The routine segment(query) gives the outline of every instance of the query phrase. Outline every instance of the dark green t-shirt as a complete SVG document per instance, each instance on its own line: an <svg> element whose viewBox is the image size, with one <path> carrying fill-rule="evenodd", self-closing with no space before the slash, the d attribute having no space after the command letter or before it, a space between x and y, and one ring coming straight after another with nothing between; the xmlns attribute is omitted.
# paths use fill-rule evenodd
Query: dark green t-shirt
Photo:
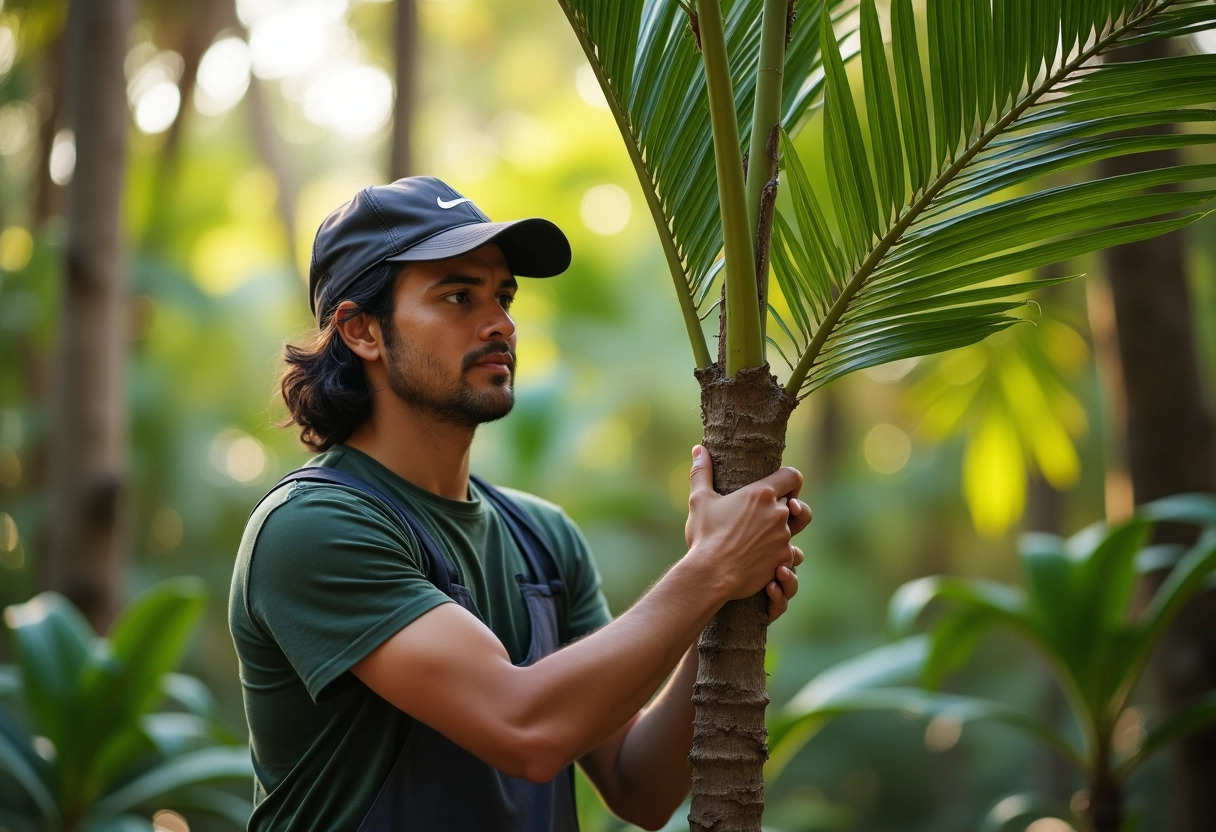
<svg viewBox="0 0 1216 832"><path fill-rule="evenodd" d="M255 808L250 830L355 830L389 772L409 725L409 718L358 682L349 669L399 630L448 598L426 579L426 562L412 533L375 498L329 483L296 482L279 489L266 499L250 519L236 560L228 616L238 658L255 768ZM338 468L359 477L394 498L415 515L449 557L462 584L468 588L480 617L500 639L514 662L522 661L528 651L529 621L515 576L530 570L501 517L471 483L469 501L450 500L418 488L354 449L340 446L311 460L309 464ZM573 523L558 508L531 495L508 491L539 526L550 547L567 590L558 607L562 643L569 642L609 622L610 616L587 545Z"/></svg>

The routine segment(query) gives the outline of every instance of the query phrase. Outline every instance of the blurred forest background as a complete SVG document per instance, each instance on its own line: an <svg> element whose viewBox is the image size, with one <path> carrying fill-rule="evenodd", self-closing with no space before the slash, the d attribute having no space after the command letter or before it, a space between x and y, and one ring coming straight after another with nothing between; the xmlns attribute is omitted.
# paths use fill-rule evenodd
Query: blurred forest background
<svg viewBox="0 0 1216 832"><path fill-rule="evenodd" d="M665 264L614 122L557 3L540 0L145 0L132 10L125 50L124 150L104 166L122 174L120 207L125 451L116 488L123 539L119 558L103 562L123 601L169 576L200 575L210 599L184 668L211 687L223 721L240 737L245 726L224 604L235 551L249 509L276 479L308 458L274 394L283 343L310 331L305 275L312 236L321 219L360 188L414 172L443 177L498 220L539 214L557 221L571 238L575 263L562 279L523 284L515 309L520 329L518 404L510 418L479 431L473 465L484 477L558 501L581 526L597 554L611 605L619 613L682 551L690 447L699 440L698 391ZM800 541L807 554L799 599L770 633L771 697L778 709L823 669L886 642L886 603L898 586L918 576L943 573L1019 582L1016 535L1030 529L1069 534L1098 519L1127 517L1134 502L1181 490L1214 490L1210 423L1205 447L1169 425L1169 414L1210 406L1216 354L1216 217L1208 217L1140 255L1127 247L1065 266L1057 274L1087 274L1038 298L1042 319L950 355L875 368L813 396L794 414L785 461L802 469L816 520ZM68 31L67 2L0 0L0 606L24 601L48 586L69 588L73 566L50 562L64 514L50 508L55 453L73 438L57 413L65 370L58 367L73 182L93 128L72 123L72 78L82 75ZM1001 799L1028 790L1067 802L1080 784L1046 752L1003 727L905 715L856 715L835 721L813 737L770 786L768 824L782 830L974 830ZM1014 640L996 642L947 682L947 688L979 692L1061 720L1065 707L1044 666ZM1144 830L1171 829L1173 763L1163 755L1131 781L1128 802ZM1183 391L1138 392L1122 382L1119 337L1134 329L1166 351L1149 366L1162 383L1181 364ZM1134 317L1117 317L1109 279L1123 267L1152 296L1175 284L1173 318L1159 319L1141 300ZM1134 492L1136 445L1128 426L1150 445L1149 468L1185 457L1202 481ZM1165 705L1148 684L1136 697L1141 719L1158 719ZM588 832L618 828L611 818L587 808ZM1216 35L1200 33L1181 46L1216 53ZM1128 417L1138 401L1165 422ZM103 626L115 612L102 601L91 619ZM1188 150L1198 161L1216 162L1211 145Z"/></svg>

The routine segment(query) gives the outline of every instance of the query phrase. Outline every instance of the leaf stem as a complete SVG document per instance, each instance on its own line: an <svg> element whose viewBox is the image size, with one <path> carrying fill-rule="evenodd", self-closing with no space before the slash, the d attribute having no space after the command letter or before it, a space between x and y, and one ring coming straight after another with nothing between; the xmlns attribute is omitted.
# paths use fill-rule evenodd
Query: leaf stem
<svg viewBox="0 0 1216 832"><path fill-rule="evenodd" d="M752 230L757 251L766 249L771 239L771 224L765 239L760 219L763 190L769 179L768 141L774 127L780 124L789 0L764 0L753 114L749 143L746 191L749 226ZM768 297L768 269L764 268L762 273L756 275L760 297ZM761 335L765 332L766 316L761 316ZM767 257L755 260L767 264Z"/></svg>
<svg viewBox="0 0 1216 832"><path fill-rule="evenodd" d="M1073 60L1063 63L1057 72L1047 75L1037 88L1028 91L1027 96L980 136L958 156L952 164L927 186L924 192L880 239L845 286L828 311L785 386L786 393L797 396L805 380L837 322L848 309L852 300L908 228L932 205L933 201L986 146L1005 131L1042 96L1124 35L1130 29L1174 4L1175 0L1164 0L1114 29L1104 38L1097 39L1092 47L1079 53Z"/></svg>
<svg viewBox="0 0 1216 832"><path fill-rule="evenodd" d="M726 375L732 378L739 369L762 366L764 360L764 344L756 280L752 229L749 223L741 159L736 109L728 62L720 0L698 0L697 5L715 154L720 212L722 221L725 267Z"/></svg>
<svg viewBox="0 0 1216 832"><path fill-rule="evenodd" d="M617 96L596 54L595 47L586 36L585 28L567 0L558 0L565 13L604 94L622 137L659 235L663 251L676 291L677 298L697 368L704 369L713 363L701 325L689 280L657 192L657 184L649 175L641 157L639 136L635 135L625 108Z"/></svg>

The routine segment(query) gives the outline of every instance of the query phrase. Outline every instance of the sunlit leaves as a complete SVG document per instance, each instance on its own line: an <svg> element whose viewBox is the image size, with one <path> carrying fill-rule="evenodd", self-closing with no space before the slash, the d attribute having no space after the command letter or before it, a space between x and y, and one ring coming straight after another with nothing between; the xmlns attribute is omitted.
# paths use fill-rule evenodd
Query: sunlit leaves
<svg viewBox="0 0 1216 832"><path fill-rule="evenodd" d="M1051 310L990 340L953 352L917 368L917 380L908 394L908 409L918 415L921 434L938 443L958 434L967 436L963 467L963 492L976 530L986 536L1000 536L1021 518L1025 503L1027 469L1038 472L1053 488L1064 489L1074 486L1080 474L1080 458L1073 439L1083 434L1087 426L1084 409L1073 393L1090 353L1084 339Z"/></svg>

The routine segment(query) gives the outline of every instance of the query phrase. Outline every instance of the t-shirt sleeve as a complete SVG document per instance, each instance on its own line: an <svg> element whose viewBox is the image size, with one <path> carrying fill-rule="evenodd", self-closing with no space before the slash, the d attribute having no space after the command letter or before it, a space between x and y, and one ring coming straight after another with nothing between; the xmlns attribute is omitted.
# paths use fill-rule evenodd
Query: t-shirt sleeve
<svg viewBox="0 0 1216 832"><path fill-rule="evenodd" d="M586 540L574 522L557 506L534 496L512 491L511 496L516 498L538 525L551 545L566 587L567 599L567 614L561 635L563 644L576 640L611 621L612 615L602 589L602 580Z"/></svg>
<svg viewBox="0 0 1216 832"><path fill-rule="evenodd" d="M288 498L265 518L254 545L249 572L248 600L252 619L277 643L315 701L323 700L328 688L388 638L429 610L450 600L426 578L424 558L411 534L371 497L343 487L297 483Z"/></svg>

